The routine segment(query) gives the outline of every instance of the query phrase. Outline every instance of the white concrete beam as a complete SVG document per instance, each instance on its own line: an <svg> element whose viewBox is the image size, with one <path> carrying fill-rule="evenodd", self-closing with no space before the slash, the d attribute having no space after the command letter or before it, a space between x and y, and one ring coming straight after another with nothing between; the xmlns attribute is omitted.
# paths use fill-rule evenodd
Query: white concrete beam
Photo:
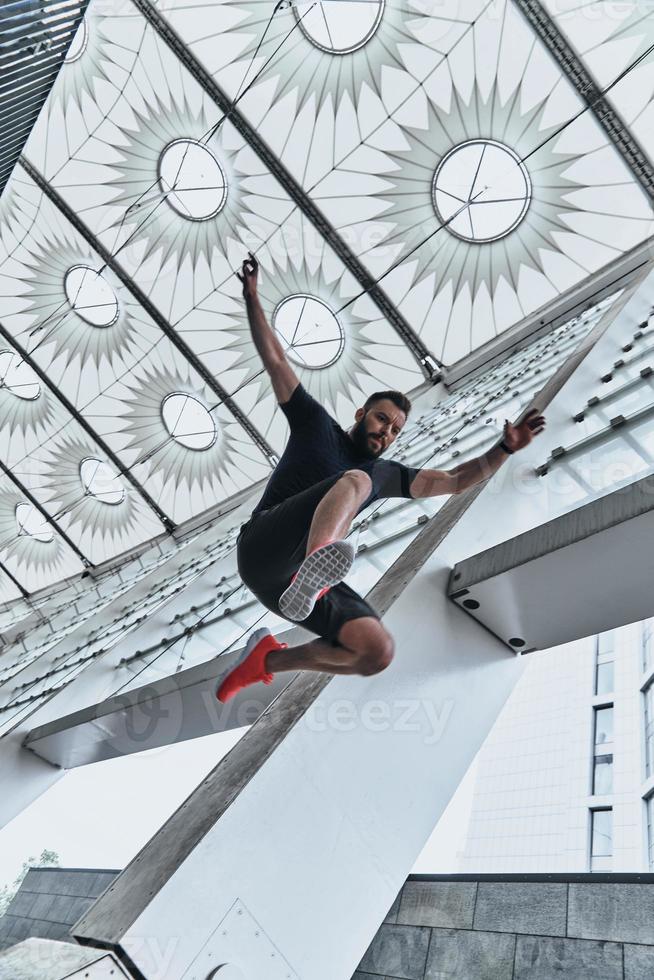
<svg viewBox="0 0 654 980"><path fill-rule="evenodd" d="M461 562L454 567L448 588L450 598L510 647L523 652L545 649L654 616L654 548L654 478L649 476Z"/></svg>

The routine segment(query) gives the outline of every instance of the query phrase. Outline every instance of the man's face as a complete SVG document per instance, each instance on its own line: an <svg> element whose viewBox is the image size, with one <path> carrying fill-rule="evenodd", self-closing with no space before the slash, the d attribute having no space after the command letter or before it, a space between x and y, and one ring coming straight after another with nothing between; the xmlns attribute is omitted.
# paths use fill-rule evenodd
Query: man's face
<svg viewBox="0 0 654 980"><path fill-rule="evenodd" d="M404 426L406 419L404 412L389 399L382 399L373 403L365 414L363 409L358 409L355 415L356 423L350 434L353 441L361 454L371 459L375 459L382 455L385 451L395 440Z"/></svg>

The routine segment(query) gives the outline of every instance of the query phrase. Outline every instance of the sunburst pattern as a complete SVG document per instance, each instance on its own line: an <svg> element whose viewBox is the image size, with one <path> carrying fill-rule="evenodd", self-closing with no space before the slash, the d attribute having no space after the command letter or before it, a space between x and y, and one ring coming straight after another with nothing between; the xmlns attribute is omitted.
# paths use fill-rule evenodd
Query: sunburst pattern
<svg viewBox="0 0 654 980"><path fill-rule="evenodd" d="M399 0L274 6L266 0L160 0L155 5L203 67L231 99L246 92L238 108L396 305L432 354L448 365L520 323L527 315L620 257L652 232L652 213L638 185L588 112L566 127L583 105L512 0L470 0L465 4ZM287 429L254 346L235 273L250 248L261 261L261 299L271 320L280 308L295 312L280 330L301 381L345 426L370 391L386 386L410 391L423 377L414 355L380 315L323 236L324 225L315 229L258 156L137 8L128 2L86 13L86 42L62 69L25 153L118 263L276 451L283 449ZM84 491L79 470L83 459L105 460L102 441L176 522L195 516L269 474L269 463L188 360L65 219L18 167L0 203L0 316L10 335L65 394L99 438L98 445L46 387L30 399L2 381L2 358L15 356L0 342L0 453L86 555L99 562L160 531L159 522L133 486L110 503ZM650 13L634 0L611 12L604 1L551 5L553 15L604 85L650 44ZM497 233L481 234L480 207L502 208L503 177L485 167L481 191L470 173L434 194L434 175L457 147L487 141L524 169L526 197L498 218ZM647 145L652 91L651 62L646 62L610 95ZM50 543L24 534L21 570L27 579L31 560L39 583L77 567L57 532ZM187 429L208 409L214 429L199 437ZM184 439L168 416L178 393ZM589 12L603 23L584 32ZM460 205L461 221L441 227Z"/></svg>
<svg viewBox="0 0 654 980"><path fill-rule="evenodd" d="M157 502L174 521L180 522L225 499L268 475L270 470L266 460L224 406L188 365L180 363L175 369L172 348L165 346L152 358L132 373L128 379L113 386L90 406L89 417ZM198 401L210 412L217 436L208 449L198 450L182 445L171 433L164 420L162 409L165 398L176 393L187 394Z"/></svg>
<svg viewBox="0 0 654 980"><path fill-rule="evenodd" d="M6 478L0 480L0 560L25 587L34 590L48 586L61 579L82 571L81 563L61 537L53 531L50 540L38 540L50 536L44 533L37 536L21 532L17 520L16 511L18 507L28 507L31 512L29 525L39 531L51 531L50 527L42 516L33 512L32 506Z"/></svg>
<svg viewBox="0 0 654 980"><path fill-rule="evenodd" d="M26 441L43 439L50 428L56 424L58 417L56 407L34 373L9 344L0 339L0 438L9 444L14 436Z"/></svg>
<svg viewBox="0 0 654 980"><path fill-rule="evenodd" d="M56 518L58 523L91 561L98 563L146 541L163 531L163 527L132 485L119 476L103 493L103 487L93 483L83 482L81 468L83 462L90 459L95 461L91 476L98 470L103 461L98 456L98 448L89 440L77 435L66 435L48 445L42 455L42 471L39 476L39 499ZM122 499L115 501L115 484L123 488ZM115 473L114 466L104 463L108 471Z"/></svg>
<svg viewBox="0 0 654 980"><path fill-rule="evenodd" d="M12 180L7 193L21 202L26 197L31 204L35 196L39 200L40 218L19 243L5 236L0 244L0 300L3 312L3 322L23 348L47 368L50 380L56 384L65 384L67 397L76 405L80 406L124 369L127 364L133 364L157 341L159 334L148 321L140 307L111 272L103 266L99 258L42 196L31 182ZM117 301L117 318L107 328L94 326L88 321L93 308L86 309L84 303L92 304L97 291L93 285L94 274L99 275ZM77 283L66 282L70 270L82 266L90 272ZM72 385L72 365L77 369L77 383ZM101 295L97 302L105 303Z"/></svg>
<svg viewBox="0 0 654 980"><path fill-rule="evenodd" d="M464 6L451 3L431 4L418 0L385 0L380 17L376 8L370 24L369 41L360 45L362 36L349 0L341 4L329 0L328 4L306 2L277 9L267 0L228 0L219 4L192 0L159 0L158 7L231 98L235 98L255 81L250 92L239 103L271 145L281 156L291 121L307 105L306 125L313 112L324 108L328 113L345 96L354 112L356 103L365 99L366 90L380 92L384 76L394 70L411 72L418 79L443 61L488 3L481 0L468 0ZM348 37L356 49L349 53L332 55L328 48L348 48ZM340 29L342 38L330 37L329 24L333 17Z"/></svg>

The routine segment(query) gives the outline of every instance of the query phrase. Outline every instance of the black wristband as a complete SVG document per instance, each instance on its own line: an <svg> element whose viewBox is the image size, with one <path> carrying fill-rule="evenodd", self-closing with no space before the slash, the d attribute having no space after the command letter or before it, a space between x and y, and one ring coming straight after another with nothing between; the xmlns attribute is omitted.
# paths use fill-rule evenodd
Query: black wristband
<svg viewBox="0 0 654 980"><path fill-rule="evenodd" d="M499 443L499 447L506 453L510 455L514 454L514 450L510 449L506 444L504 440L503 440Z"/></svg>

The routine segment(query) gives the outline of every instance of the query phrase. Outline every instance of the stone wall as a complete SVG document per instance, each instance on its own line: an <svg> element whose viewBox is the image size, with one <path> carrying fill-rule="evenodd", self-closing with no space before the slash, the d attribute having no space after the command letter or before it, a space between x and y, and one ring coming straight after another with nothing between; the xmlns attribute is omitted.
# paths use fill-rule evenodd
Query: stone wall
<svg viewBox="0 0 654 980"><path fill-rule="evenodd" d="M30 868L18 891L12 900L4 916L0 916L0 951L29 937L72 941L69 930L98 896L111 884L118 872L110 870L45 868Z"/></svg>
<svg viewBox="0 0 654 980"><path fill-rule="evenodd" d="M654 875L621 875L596 874L572 876L554 875L410 876L362 960L352 980L554 980L654 980Z"/></svg>

